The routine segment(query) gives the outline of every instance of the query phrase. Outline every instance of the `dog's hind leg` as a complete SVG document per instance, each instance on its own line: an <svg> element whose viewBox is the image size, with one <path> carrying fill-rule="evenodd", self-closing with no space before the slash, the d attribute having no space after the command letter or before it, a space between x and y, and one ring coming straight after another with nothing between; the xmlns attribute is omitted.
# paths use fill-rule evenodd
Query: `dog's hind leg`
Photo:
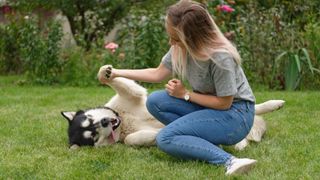
<svg viewBox="0 0 320 180"><path fill-rule="evenodd" d="M141 130L130 134L124 139L124 143L128 145L141 146L151 146L156 144L155 140L158 133L160 129L158 130Z"/></svg>
<svg viewBox="0 0 320 180"><path fill-rule="evenodd" d="M265 103L257 104L255 106L255 113L256 115L260 115L280 109L284 105L285 101L281 100L271 100L264 102Z"/></svg>
<svg viewBox="0 0 320 180"><path fill-rule="evenodd" d="M252 127L248 135L241 141L234 146L236 150L242 150L247 146L249 145L249 141L259 142L263 139L262 138L266 131L267 127L267 126L263 118L259 116L256 115L254 118L254 122Z"/></svg>
<svg viewBox="0 0 320 180"><path fill-rule="evenodd" d="M259 116L255 116L253 125L249 133L246 138L247 139L251 141L260 142L262 138L266 131L267 127L266 123L263 118Z"/></svg>
<svg viewBox="0 0 320 180"><path fill-rule="evenodd" d="M274 111L275 110L279 109L284 106L285 101L281 100L270 100L263 103L255 105L255 111L256 117L255 115L253 125L248 135L241 141L234 146L235 149L238 150L242 150L249 145L249 141L251 141L260 142L262 138L266 131L267 127L265 122L263 118L256 115L259 115Z"/></svg>
<svg viewBox="0 0 320 180"><path fill-rule="evenodd" d="M234 148L239 151L243 150L243 149L249 145L249 141L245 138L244 139L235 145Z"/></svg>

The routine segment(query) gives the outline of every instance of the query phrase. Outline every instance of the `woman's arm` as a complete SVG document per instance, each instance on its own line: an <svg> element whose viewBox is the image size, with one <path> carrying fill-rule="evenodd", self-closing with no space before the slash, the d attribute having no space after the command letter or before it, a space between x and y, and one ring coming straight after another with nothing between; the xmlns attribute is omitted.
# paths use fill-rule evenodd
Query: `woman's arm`
<svg viewBox="0 0 320 180"><path fill-rule="evenodd" d="M161 62L160 65L156 68L138 69L134 70L132 69L118 69L112 68L110 78L106 79L106 78L102 76L98 76L101 83L105 83L117 77L123 77L134 80L139 81L154 83L160 82L167 78L171 75L171 71L167 68ZM108 66L107 64L106 66L102 66L100 69L99 74L101 74L101 71L105 71Z"/></svg>
<svg viewBox="0 0 320 180"><path fill-rule="evenodd" d="M185 95L188 94L189 96L189 101L209 108L221 110L226 110L230 108L232 104L233 100L233 96L229 96L221 97L211 95L207 95L194 92L190 92L186 90L186 89L180 80L175 79L171 79L166 85L166 89L169 94L169 95L173 96L177 98L184 99Z"/></svg>
<svg viewBox="0 0 320 180"><path fill-rule="evenodd" d="M203 106L215 109L222 110L226 110L230 108L232 104L233 100L233 96L229 96L221 97L210 95L206 95L193 92L188 93L190 97L189 101Z"/></svg>

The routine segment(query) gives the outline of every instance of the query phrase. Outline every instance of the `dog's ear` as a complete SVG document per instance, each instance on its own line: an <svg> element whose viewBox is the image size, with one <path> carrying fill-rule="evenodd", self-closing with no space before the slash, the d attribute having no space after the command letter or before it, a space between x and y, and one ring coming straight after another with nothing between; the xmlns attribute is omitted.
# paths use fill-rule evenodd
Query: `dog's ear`
<svg viewBox="0 0 320 180"><path fill-rule="evenodd" d="M61 112L61 115L66 118L69 122L71 122L76 114L76 112L63 112L65 111Z"/></svg>

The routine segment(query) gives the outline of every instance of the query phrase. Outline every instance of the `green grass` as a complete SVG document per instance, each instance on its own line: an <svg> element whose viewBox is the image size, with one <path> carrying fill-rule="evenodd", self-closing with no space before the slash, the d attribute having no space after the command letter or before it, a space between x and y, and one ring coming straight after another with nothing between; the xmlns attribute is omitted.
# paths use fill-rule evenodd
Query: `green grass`
<svg viewBox="0 0 320 180"><path fill-rule="evenodd" d="M67 137L67 121L60 115L60 111L67 110L75 110L103 105L114 93L111 89L103 87L88 87L84 88L70 87L52 87L20 86L10 85L13 79L0 77L0 179L225 179L224 168L201 162L191 161L183 161L169 156L154 147L148 148L141 148L129 147L119 143L111 147L95 148L84 148L74 151L68 150ZM258 163L255 169L247 175L237 176L236 179L320 179L320 173L320 118L320 92L268 92L255 92L258 103L270 99L284 99L286 103L283 109L264 116L267 120L268 130L261 144L253 143L244 151L238 152L226 146L226 150L239 157L247 157L257 159Z"/></svg>

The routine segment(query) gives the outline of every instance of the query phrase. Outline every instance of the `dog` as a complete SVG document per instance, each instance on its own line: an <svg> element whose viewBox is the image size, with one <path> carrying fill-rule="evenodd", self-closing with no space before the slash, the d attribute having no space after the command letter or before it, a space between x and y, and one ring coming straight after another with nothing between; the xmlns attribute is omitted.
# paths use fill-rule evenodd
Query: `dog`
<svg viewBox="0 0 320 180"><path fill-rule="evenodd" d="M113 144L120 141L128 145L137 146L151 146L156 144L155 140L158 133L164 125L157 120L148 112L146 108L147 90L132 80L120 77L118 77L111 80L106 84L116 91L116 95L111 98L103 107L92 108L85 110L80 110L76 112L66 111L61 112L64 118L68 120L69 124L68 132L69 144L71 149L75 149L81 146L92 146L99 147ZM255 105L255 115L253 127L246 138L245 138L234 146L236 150L242 150L249 145L249 141L260 142L267 128L265 121L260 115L279 109L284 105L285 101L281 100L270 100L263 103ZM98 74L98 78L106 77L106 78L110 77L112 70L112 65L106 65L101 67Z"/></svg>

